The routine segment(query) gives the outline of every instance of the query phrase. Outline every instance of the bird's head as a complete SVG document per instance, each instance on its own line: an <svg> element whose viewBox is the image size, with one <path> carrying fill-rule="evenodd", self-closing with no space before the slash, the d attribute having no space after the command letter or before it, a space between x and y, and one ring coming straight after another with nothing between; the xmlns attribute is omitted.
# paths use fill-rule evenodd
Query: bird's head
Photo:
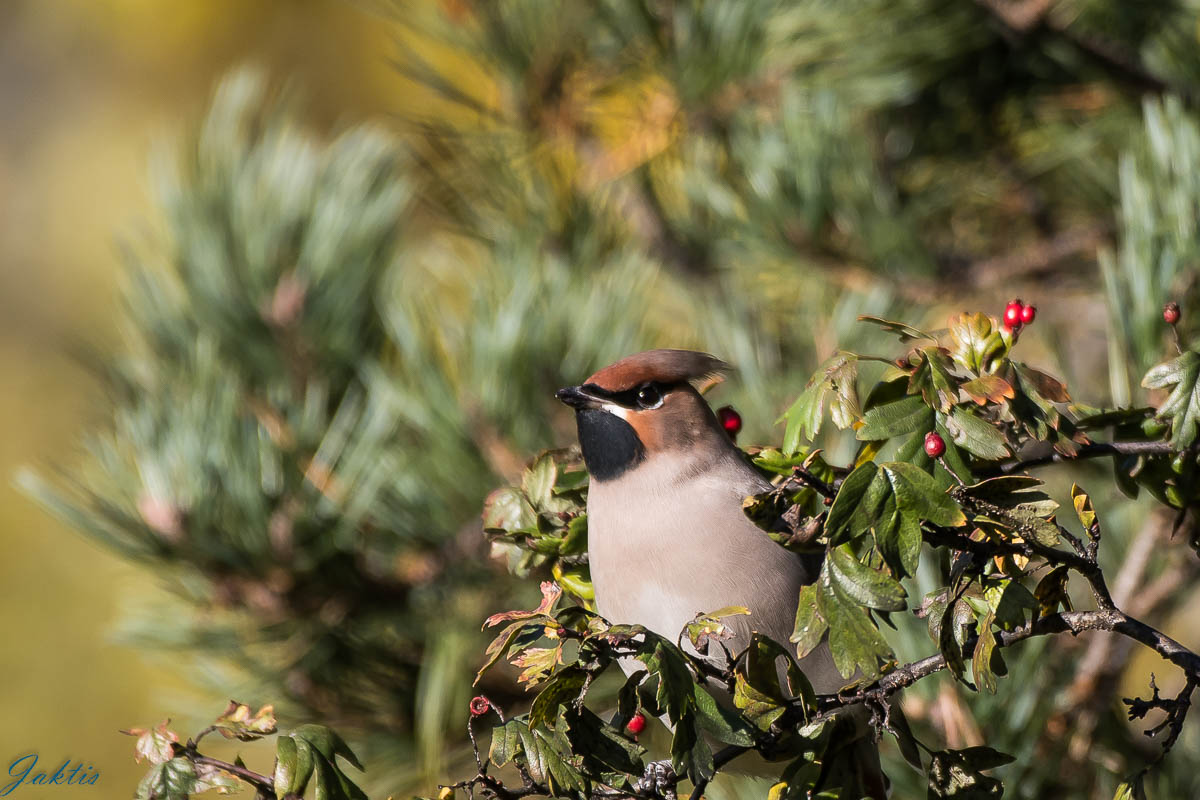
<svg viewBox="0 0 1200 800"><path fill-rule="evenodd" d="M719 376L728 366L712 355L686 350L658 349L631 355L594 373L581 385L560 389L555 396L576 410L579 439L585 462L593 479L599 481L614 479L646 460L660 454L673 453L684 455L730 446L728 439L711 410L696 388L697 382Z"/></svg>

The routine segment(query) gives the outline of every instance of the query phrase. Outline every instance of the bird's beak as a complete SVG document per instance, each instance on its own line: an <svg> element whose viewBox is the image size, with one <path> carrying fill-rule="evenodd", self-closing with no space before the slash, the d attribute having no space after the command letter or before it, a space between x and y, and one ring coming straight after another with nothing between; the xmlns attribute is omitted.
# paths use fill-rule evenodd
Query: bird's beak
<svg viewBox="0 0 1200 800"><path fill-rule="evenodd" d="M577 409L589 408L599 405L601 399L591 394L581 386L560 388L555 394L556 398L565 404Z"/></svg>

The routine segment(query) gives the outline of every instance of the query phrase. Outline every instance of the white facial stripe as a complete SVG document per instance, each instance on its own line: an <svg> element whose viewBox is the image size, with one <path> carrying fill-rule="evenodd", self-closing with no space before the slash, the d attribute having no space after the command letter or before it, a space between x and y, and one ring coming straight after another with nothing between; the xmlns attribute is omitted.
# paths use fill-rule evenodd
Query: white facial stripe
<svg viewBox="0 0 1200 800"><path fill-rule="evenodd" d="M599 408L618 417L623 420L628 420L628 409L617 404L611 403L602 403Z"/></svg>

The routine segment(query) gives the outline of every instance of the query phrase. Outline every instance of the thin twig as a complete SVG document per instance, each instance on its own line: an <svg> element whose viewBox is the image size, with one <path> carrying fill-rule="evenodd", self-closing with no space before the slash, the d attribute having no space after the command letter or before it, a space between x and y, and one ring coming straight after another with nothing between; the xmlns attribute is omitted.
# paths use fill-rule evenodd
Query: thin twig
<svg viewBox="0 0 1200 800"><path fill-rule="evenodd" d="M1169 442L1147 441L1093 443L1082 446L1075 455L1065 455L1056 451L1042 456L1021 460L1014 460L1003 462L994 470L980 472L981 476L1006 475L1050 464L1070 462L1113 455L1161 455L1173 453Z"/></svg>

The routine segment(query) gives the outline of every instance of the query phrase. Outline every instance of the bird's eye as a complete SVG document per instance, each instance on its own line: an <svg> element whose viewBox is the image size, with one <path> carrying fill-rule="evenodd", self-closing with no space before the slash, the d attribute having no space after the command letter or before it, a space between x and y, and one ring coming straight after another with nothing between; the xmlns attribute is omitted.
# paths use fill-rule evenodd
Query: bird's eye
<svg viewBox="0 0 1200 800"><path fill-rule="evenodd" d="M658 387L653 384L645 384L639 387L636 398L638 406L643 409L655 409L662 405L663 401L663 397Z"/></svg>

